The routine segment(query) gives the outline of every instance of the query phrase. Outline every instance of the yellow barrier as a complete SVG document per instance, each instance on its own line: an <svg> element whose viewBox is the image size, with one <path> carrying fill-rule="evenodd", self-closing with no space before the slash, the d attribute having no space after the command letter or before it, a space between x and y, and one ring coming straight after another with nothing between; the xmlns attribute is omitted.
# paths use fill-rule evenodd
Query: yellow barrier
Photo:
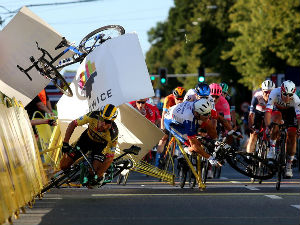
<svg viewBox="0 0 300 225"><path fill-rule="evenodd" d="M9 98L0 93L0 158L0 223L4 223L8 218L11 222L11 217L13 214L18 215L21 207L22 209L26 204L30 204L46 182L46 177L44 173L41 160L39 154L38 149L29 118L26 111L21 104L14 99Z"/></svg>

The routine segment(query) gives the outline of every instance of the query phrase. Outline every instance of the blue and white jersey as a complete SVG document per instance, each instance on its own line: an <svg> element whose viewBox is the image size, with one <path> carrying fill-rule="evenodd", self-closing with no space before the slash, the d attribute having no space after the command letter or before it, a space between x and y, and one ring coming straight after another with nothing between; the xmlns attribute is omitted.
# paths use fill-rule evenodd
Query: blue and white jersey
<svg viewBox="0 0 300 225"><path fill-rule="evenodd" d="M189 89L186 94L184 98L184 101L188 101L193 102L198 100L196 91L194 90L196 89ZM212 110L215 110L216 112L214 100L210 94L209 96L207 96L209 102L212 108Z"/></svg>
<svg viewBox="0 0 300 225"><path fill-rule="evenodd" d="M196 126L196 121L194 115L194 102L185 101L185 102L176 105L170 108L164 118L165 127L170 131L170 126L174 127L177 130L182 134L188 136L192 136L196 135L197 131Z"/></svg>

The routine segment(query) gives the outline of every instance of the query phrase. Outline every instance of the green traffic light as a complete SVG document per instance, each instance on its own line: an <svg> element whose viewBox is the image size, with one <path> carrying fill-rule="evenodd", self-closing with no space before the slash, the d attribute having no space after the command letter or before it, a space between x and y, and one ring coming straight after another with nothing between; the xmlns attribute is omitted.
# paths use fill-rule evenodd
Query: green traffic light
<svg viewBox="0 0 300 225"><path fill-rule="evenodd" d="M154 81L155 79L155 77L153 76L151 76L151 80Z"/></svg>
<svg viewBox="0 0 300 225"><path fill-rule="evenodd" d="M205 81L205 77L203 76L199 76L198 79L199 82L204 82Z"/></svg>
<svg viewBox="0 0 300 225"><path fill-rule="evenodd" d="M166 83L166 79L165 78L161 78L161 83L164 84Z"/></svg>

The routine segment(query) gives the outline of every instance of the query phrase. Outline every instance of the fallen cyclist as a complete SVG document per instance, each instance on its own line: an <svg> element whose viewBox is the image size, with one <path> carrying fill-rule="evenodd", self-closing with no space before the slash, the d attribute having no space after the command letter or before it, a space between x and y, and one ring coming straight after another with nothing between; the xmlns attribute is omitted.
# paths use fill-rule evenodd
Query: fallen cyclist
<svg viewBox="0 0 300 225"><path fill-rule="evenodd" d="M176 105L170 108L165 117L164 120L165 129L170 132L183 143L189 146L189 151L193 151L197 153L205 158L209 160L212 165L221 165L213 156L206 152L204 148L197 138L197 133L199 125L208 121L211 114L211 105L207 99L203 98L194 102L187 101Z"/></svg>
<svg viewBox="0 0 300 225"><path fill-rule="evenodd" d="M116 147L118 139L118 129L116 124L114 121L118 115L117 110L115 106L111 104L107 104L100 109L100 111L93 111L71 122L67 128L62 148L63 155L60 164L61 169L64 170L68 169L76 160L82 156L80 152L76 151L76 147L79 147L83 153L88 153L86 152L91 151L92 165L98 176L96 181L91 170L88 177L89 179L87 186L90 187L97 184L101 181L104 174L111 164L114 158L114 154ZM88 128L83 132L77 141L70 146L69 141L75 128L84 124L88 124Z"/></svg>

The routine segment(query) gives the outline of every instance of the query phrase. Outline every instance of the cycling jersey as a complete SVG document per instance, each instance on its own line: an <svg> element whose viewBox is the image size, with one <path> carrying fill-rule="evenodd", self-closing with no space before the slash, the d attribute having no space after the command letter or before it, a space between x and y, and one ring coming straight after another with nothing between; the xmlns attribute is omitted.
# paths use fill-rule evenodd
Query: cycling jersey
<svg viewBox="0 0 300 225"><path fill-rule="evenodd" d="M267 100L266 102L264 98L263 97L263 91L260 91L256 92L252 98L250 109L250 113L255 113L257 111L261 112L265 112L266 110Z"/></svg>
<svg viewBox="0 0 300 225"><path fill-rule="evenodd" d="M167 112L169 108L175 105L176 105L175 98L176 97L172 94L171 94L167 96L166 96L164 100L163 111Z"/></svg>
<svg viewBox="0 0 300 225"><path fill-rule="evenodd" d="M230 108L229 104L225 98L221 95L218 101L216 105L215 103L215 107L216 111L220 114L223 114L225 119L231 121Z"/></svg>
<svg viewBox="0 0 300 225"><path fill-rule="evenodd" d="M192 102L186 101L184 102L176 105L170 108L166 115L165 114L164 120L165 128L169 131L183 143L187 141L188 137L192 137L196 135L197 133L197 124L196 120L194 116L194 103Z"/></svg>
<svg viewBox="0 0 300 225"><path fill-rule="evenodd" d="M272 110L280 110L278 111L286 110L290 108L294 108L297 119L300 119L300 101L299 97L295 94L291 97L289 102L284 102L281 97L281 88L276 88L272 90L269 96L268 102L266 106L266 111L268 112L272 112Z"/></svg>
<svg viewBox="0 0 300 225"><path fill-rule="evenodd" d="M184 101L188 101L193 102L199 99L197 99L197 94L195 90L196 89L189 89L185 96ZM208 96L207 97L212 109L211 116L214 119L218 118L217 117L217 112L215 108L215 105L214 100L210 95ZM205 97L204 95L203 97Z"/></svg>
<svg viewBox="0 0 300 225"><path fill-rule="evenodd" d="M80 137L80 143L86 143L86 145L89 145L89 143L92 143L91 146L97 146L97 150L101 149L103 154L113 154L112 148L115 148L117 144L118 136L118 130L117 126L113 120L111 129L103 131L98 130L98 121L104 121L104 119L100 116L99 111L93 111L75 120L76 127L77 126L81 126L85 124L88 124L87 132L86 130L87 135L83 135ZM90 150L94 150L92 149L87 149ZM85 140L81 140L82 138Z"/></svg>

